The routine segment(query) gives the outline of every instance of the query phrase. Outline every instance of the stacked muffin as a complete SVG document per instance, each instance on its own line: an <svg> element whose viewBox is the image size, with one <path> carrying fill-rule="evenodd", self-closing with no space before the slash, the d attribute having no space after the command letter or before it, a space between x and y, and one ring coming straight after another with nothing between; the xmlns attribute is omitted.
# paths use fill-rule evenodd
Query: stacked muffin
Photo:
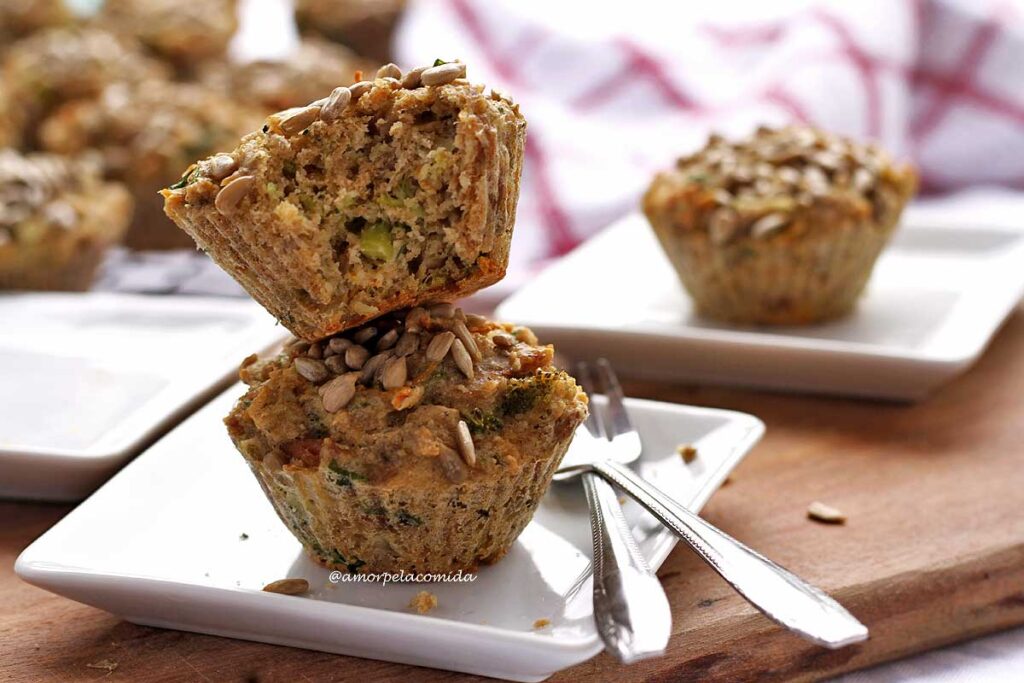
<svg viewBox="0 0 1024 683"><path fill-rule="evenodd" d="M164 194L167 214L297 337L280 355L267 360L247 359L241 377L252 386L226 420L230 434L281 517L315 560L350 570L439 572L470 568L501 557L528 522L586 411L586 399L572 378L552 367L552 347L539 345L529 330L496 324L444 303L498 281L505 273L521 169L526 123L515 104L466 81L464 64L440 63L403 74L394 64L383 67L374 79L336 88L326 98L270 116L262 130L244 138L237 150L198 161Z"/></svg>

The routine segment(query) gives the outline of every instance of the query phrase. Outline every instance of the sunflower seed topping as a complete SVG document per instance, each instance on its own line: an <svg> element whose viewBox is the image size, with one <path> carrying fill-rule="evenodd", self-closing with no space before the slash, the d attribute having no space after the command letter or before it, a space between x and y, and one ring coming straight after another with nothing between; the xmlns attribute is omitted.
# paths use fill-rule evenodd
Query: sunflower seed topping
<svg viewBox="0 0 1024 683"><path fill-rule="evenodd" d="M421 74L430 67L418 67L408 71L401 80L401 84L403 88L410 89L418 88L421 84Z"/></svg>
<svg viewBox="0 0 1024 683"><path fill-rule="evenodd" d="M207 163L207 175L214 181L218 182L229 176L238 169L238 163L230 154L222 153L210 158Z"/></svg>
<svg viewBox="0 0 1024 683"><path fill-rule="evenodd" d="M422 307L418 306L411 309L406 316L405 321L405 327L408 332L416 332L420 330L423 323L427 321L429 317L428 312Z"/></svg>
<svg viewBox="0 0 1024 683"><path fill-rule="evenodd" d="M278 125L282 133L288 136L292 136L302 132L312 124L319 116L321 112L321 107L314 104L299 108L294 108L281 113L279 116Z"/></svg>
<svg viewBox="0 0 1024 683"><path fill-rule="evenodd" d="M328 343L329 348L336 353L343 353L352 345L352 341L346 338L340 337L336 337L331 339Z"/></svg>
<svg viewBox="0 0 1024 683"><path fill-rule="evenodd" d="M368 359L370 355L367 349L358 345L354 345L345 350L345 361L349 368L356 370L361 369Z"/></svg>
<svg viewBox="0 0 1024 683"><path fill-rule="evenodd" d="M421 75L421 81L424 86L437 86L446 84L451 82L466 75L466 67L464 63L452 62L428 68L423 71Z"/></svg>
<svg viewBox="0 0 1024 683"><path fill-rule="evenodd" d="M322 360L301 356L294 359L294 366L297 373L304 378L313 383L318 384L327 380L330 374L326 366Z"/></svg>
<svg viewBox="0 0 1024 683"><path fill-rule="evenodd" d="M446 302L442 302L431 306L429 310L430 316L435 318L448 319L455 316L456 308L453 304Z"/></svg>
<svg viewBox="0 0 1024 683"><path fill-rule="evenodd" d="M369 358L363 366L360 377L360 381L364 384L371 385L374 381L381 369L392 354L388 351L377 354Z"/></svg>
<svg viewBox="0 0 1024 683"><path fill-rule="evenodd" d="M321 386L319 390L324 409L328 412L333 413L343 409L355 395L357 380L360 374L352 372L338 376Z"/></svg>
<svg viewBox="0 0 1024 683"><path fill-rule="evenodd" d="M391 62L380 67L376 73L376 78L392 78L398 80L402 79L402 73L399 67Z"/></svg>
<svg viewBox="0 0 1024 683"><path fill-rule="evenodd" d="M349 369L345 361L343 354L336 354L329 357L324 360L325 365L333 374L342 374L348 371Z"/></svg>
<svg viewBox="0 0 1024 683"><path fill-rule="evenodd" d="M459 453L470 468L476 464L476 455L475 448L468 425L464 420L459 420L456 431L456 440Z"/></svg>
<svg viewBox="0 0 1024 683"><path fill-rule="evenodd" d="M452 327L452 330L461 342L469 354L474 360L478 361L483 358L474 338L463 321L457 320Z"/></svg>
<svg viewBox="0 0 1024 683"><path fill-rule="evenodd" d="M388 359L384 367L381 379L381 384L385 390L389 390L396 389L404 385L407 379L407 365L406 358L400 356Z"/></svg>
<svg viewBox="0 0 1024 683"><path fill-rule="evenodd" d="M373 87L373 81L360 81L348 87L350 92L352 101L356 101Z"/></svg>
<svg viewBox="0 0 1024 683"><path fill-rule="evenodd" d="M401 356L408 356L415 352L419 346L419 336L414 332L406 331L399 339L394 348L396 355Z"/></svg>
<svg viewBox="0 0 1024 683"><path fill-rule="evenodd" d="M397 328L393 328L383 335L380 338L377 343L377 350L383 350L390 349L396 342L398 340L399 332Z"/></svg>
<svg viewBox="0 0 1024 683"><path fill-rule="evenodd" d="M247 175L237 177L221 188L216 197L215 202L215 206L218 212L226 216L234 213L242 199L245 197L255 184L255 177Z"/></svg>
<svg viewBox="0 0 1024 683"><path fill-rule="evenodd" d="M454 362L461 372L469 379L474 379L474 371L473 360L469 353L461 341L457 339L452 342L451 352Z"/></svg>
<svg viewBox="0 0 1024 683"><path fill-rule="evenodd" d="M757 238L763 238L784 227L788 222L787 217L779 213L771 213L757 220L751 225L750 232L752 237Z"/></svg>
<svg viewBox="0 0 1024 683"><path fill-rule="evenodd" d="M497 332L490 337L496 347L506 349L512 348L516 343L515 337L505 332Z"/></svg>
<svg viewBox="0 0 1024 683"><path fill-rule="evenodd" d="M327 122L337 119L348 105L352 99L352 93L347 87L339 86L333 90L331 94L321 108L319 115L320 119Z"/></svg>
<svg viewBox="0 0 1024 683"><path fill-rule="evenodd" d="M358 344L364 344L371 340L377 333L377 329L371 326L369 327L365 327L361 329L353 335L353 341Z"/></svg>
<svg viewBox="0 0 1024 683"><path fill-rule="evenodd" d="M320 342L314 342L307 350L306 355L311 358L318 359L323 359L323 348Z"/></svg>
<svg viewBox="0 0 1024 683"><path fill-rule="evenodd" d="M432 362L439 362L445 358L456 339L454 333L448 331L444 331L433 337L427 347L425 354L427 361Z"/></svg>

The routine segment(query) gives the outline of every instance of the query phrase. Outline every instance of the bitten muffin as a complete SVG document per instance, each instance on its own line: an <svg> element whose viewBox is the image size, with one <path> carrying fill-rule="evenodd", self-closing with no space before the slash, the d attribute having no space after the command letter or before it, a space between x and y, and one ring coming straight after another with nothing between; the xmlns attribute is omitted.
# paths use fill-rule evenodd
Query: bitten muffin
<svg viewBox="0 0 1024 683"><path fill-rule="evenodd" d="M917 177L909 166L897 164L881 149L806 127L761 128L751 137L734 143L714 135L699 153L680 159L673 170L658 174L643 199L643 209L700 315L731 322L763 324L800 324L827 320L850 313L868 281L876 259L896 227L902 210L915 191Z"/></svg>
<svg viewBox="0 0 1024 683"><path fill-rule="evenodd" d="M0 52L16 40L43 28L70 23L73 18L63 0L4 0L0 5Z"/></svg>
<svg viewBox="0 0 1024 683"><path fill-rule="evenodd" d="M205 66L200 78L212 88L229 93L236 102L244 102L265 108L269 112L306 105L339 85L350 85L354 80L353 75L358 71L373 73L378 66L360 57L344 46L319 39L303 39L295 50L280 60L260 60L244 63L215 62Z"/></svg>
<svg viewBox="0 0 1024 683"><path fill-rule="evenodd" d="M31 143L39 123L58 106L71 100L96 96L109 84L120 82L134 83L148 78L169 76L167 67L144 56L139 45L130 40L99 29L74 27L44 30L20 41L11 47L4 58L3 73L11 100L19 110L18 119L25 124L26 141Z"/></svg>
<svg viewBox="0 0 1024 683"><path fill-rule="evenodd" d="M181 168L196 158L232 148L240 136L257 129L265 118L261 110L236 104L215 91L199 85L150 80L135 84L120 83L106 87L99 97L71 102L61 107L43 123L39 135L42 146L50 151L66 154L99 153L106 177L126 183L135 197L137 210L126 241L129 246L140 249L195 248L193 241L169 221L162 211L163 201L158 192L179 176Z"/></svg>
<svg viewBox="0 0 1024 683"><path fill-rule="evenodd" d="M81 291L89 288L106 250L122 236L130 220L131 200L127 191L117 183L102 182L95 167L53 155L37 154L23 156L11 150L0 150L0 289Z"/></svg>
<svg viewBox="0 0 1024 683"><path fill-rule="evenodd" d="M297 24L302 32L318 34L347 45L360 54L373 59L379 63L391 60L391 43L396 23L405 6L405 0L296 0L295 13Z"/></svg>
<svg viewBox="0 0 1024 683"><path fill-rule="evenodd" d="M425 301L459 298L499 280L506 270L522 163L525 121L515 104L464 80L465 65L450 63L402 75L394 65L383 66L376 79L335 89L329 98L270 116L262 131L247 136L233 153L214 156L190 167L180 181L164 191L166 213L296 336L313 341L397 309Z"/></svg>
<svg viewBox="0 0 1024 683"><path fill-rule="evenodd" d="M176 0L105 0L100 15L100 22L115 31L135 37L150 50L180 67L193 66L201 61L223 55L238 26L236 0L205 0L200 3L189 3Z"/></svg>
<svg viewBox="0 0 1024 683"><path fill-rule="evenodd" d="M242 364L241 377L251 387L225 420L230 435L278 513L313 559L331 568L376 572L445 572L470 569L500 559L529 522L575 432L587 415L587 399L572 378L552 366L553 347L539 345L529 329L496 323L442 304L389 314L365 326L313 344L294 340L280 356L261 361L253 355Z"/></svg>

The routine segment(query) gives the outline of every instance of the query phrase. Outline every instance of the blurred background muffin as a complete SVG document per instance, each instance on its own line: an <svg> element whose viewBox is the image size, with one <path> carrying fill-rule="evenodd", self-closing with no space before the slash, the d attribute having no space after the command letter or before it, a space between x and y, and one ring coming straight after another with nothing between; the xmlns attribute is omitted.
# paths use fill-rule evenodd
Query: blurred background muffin
<svg viewBox="0 0 1024 683"><path fill-rule="evenodd" d="M183 168L195 160L235 146L239 138L263 125L264 113L258 108L235 103L231 98L200 84L179 83L153 79L134 84L119 83L108 86L98 97L70 102L57 109L41 126L40 143L48 151L71 155L93 154L98 157L105 176L122 182L130 188L136 200L136 217L126 239L129 247L157 249L195 246L190 237L175 227L163 214L159 190L174 182Z"/></svg>
<svg viewBox="0 0 1024 683"><path fill-rule="evenodd" d="M356 54L345 46L317 38L307 38L300 41L297 47L279 59L253 61L245 63L217 62L207 65L201 75L201 80L210 87L228 93L234 100L247 102L264 108L269 113L288 108L306 105L329 94L336 86L354 83L353 75L358 69L370 77L377 70L375 63Z"/></svg>
<svg viewBox="0 0 1024 683"><path fill-rule="evenodd" d="M26 144L34 144L37 127L48 114L63 103L78 99L95 97L109 84L121 82L134 83L147 79L167 77L169 72L166 66L144 55L139 44L130 37L118 36L100 29L88 27L50 28L36 33L12 45L4 59L3 72L10 98L14 104L23 123Z"/></svg>
<svg viewBox="0 0 1024 683"><path fill-rule="evenodd" d="M175 0L104 0L100 14L100 22L109 29L124 35L132 36L156 54L180 67L190 67L202 61L223 56L238 26L236 0L206 0L200 3L186 3Z"/></svg>
<svg viewBox="0 0 1024 683"><path fill-rule="evenodd" d="M318 34L346 45L358 53L381 63L391 61L391 43L396 23L406 5L405 0L295 0L295 16L299 29L304 33Z"/></svg>
<svg viewBox="0 0 1024 683"><path fill-rule="evenodd" d="M643 209L699 313L721 321L761 324L800 324L832 319L852 310L917 183L911 167L896 164L881 148L805 127L760 128L751 137L733 142L713 135L703 149L678 161L674 169L657 175L643 199Z"/></svg>
<svg viewBox="0 0 1024 683"><path fill-rule="evenodd" d="M22 155L10 149L0 150L0 289L63 290L86 290L91 284L107 248L118 241L130 221L132 204L129 194L120 184L102 181L97 170L87 164L48 154Z"/></svg>
<svg viewBox="0 0 1024 683"><path fill-rule="evenodd" d="M0 4L0 52L14 41L44 27L55 26L70 23L73 18L66 4L61 0L3 0Z"/></svg>

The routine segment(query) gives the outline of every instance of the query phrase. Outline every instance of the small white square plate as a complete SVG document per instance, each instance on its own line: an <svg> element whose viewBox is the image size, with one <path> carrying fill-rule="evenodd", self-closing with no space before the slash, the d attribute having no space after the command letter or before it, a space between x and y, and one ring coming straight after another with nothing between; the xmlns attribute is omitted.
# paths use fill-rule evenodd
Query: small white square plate
<svg viewBox="0 0 1024 683"><path fill-rule="evenodd" d="M85 497L158 434L236 378L237 367L246 355L264 350L286 336L275 320L253 301L189 297L166 297L114 294L0 294L0 408L0 497L75 501Z"/></svg>
<svg viewBox="0 0 1024 683"><path fill-rule="evenodd" d="M916 401L973 364L1003 321L1024 294L1024 232L1004 228L904 225L878 261L867 291L853 314L839 321L801 327L743 327L717 323L698 317L645 219L637 214L619 222L546 270L499 306L496 317L526 325L569 357L606 356L622 374L666 380L697 381Z"/></svg>
<svg viewBox="0 0 1024 683"><path fill-rule="evenodd" d="M16 564L17 575L37 586L108 611L133 622L524 681L536 681L589 658L603 649L592 619L591 540L585 501L579 484L556 484L545 496L534 519L501 562L481 569L473 583L396 584L330 583L328 571L307 559L298 542L280 522L244 461L231 444L221 420L244 390L236 385L175 428L23 552ZM645 442L639 472L692 508L698 510L763 433L763 423L751 416L733 412L633 400L627 406ZM630 500L625 509L643 551L656 568L674 547L674 537ZM264 584L286 577L306 577L312 589L307 596L296 597L260 592ZM427 617L410 612L409 599L426 587L438 597L439 605ZM698 458L685 466L675 448L684 442L697 446ZM535 630L534 621L544 618L552 624Z"/></svg>

